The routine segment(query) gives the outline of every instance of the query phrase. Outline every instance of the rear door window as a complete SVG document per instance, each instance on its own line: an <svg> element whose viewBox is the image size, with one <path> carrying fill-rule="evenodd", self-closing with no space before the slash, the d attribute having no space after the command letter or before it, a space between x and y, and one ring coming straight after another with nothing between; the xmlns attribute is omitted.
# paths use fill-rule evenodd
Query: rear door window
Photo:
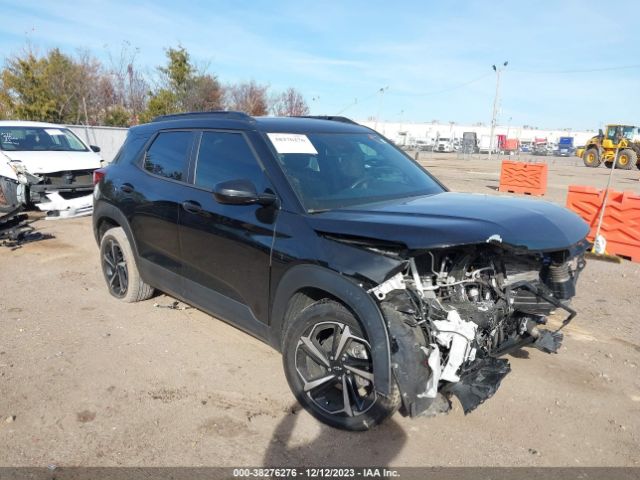
<svg viewBox="0 0 640 480"><path fill-rule="evenodd" d="M212 131L204 131L200 142L195 171L195 184L200 187L212 191L216 184L226 181L243 179L251 181L256 187L258 191L263 191L267 186L264 173L245 138L241 133Z"/></svg>
<svg viewBox="0 0 640 480"><path fill-rule="evenodd" d="M189 131L169 131L167 132L160 132L146 152L144 160L144 169L153 174L175 180L180 181L186 181L188 156L189 155L193 134Z"/></svg>

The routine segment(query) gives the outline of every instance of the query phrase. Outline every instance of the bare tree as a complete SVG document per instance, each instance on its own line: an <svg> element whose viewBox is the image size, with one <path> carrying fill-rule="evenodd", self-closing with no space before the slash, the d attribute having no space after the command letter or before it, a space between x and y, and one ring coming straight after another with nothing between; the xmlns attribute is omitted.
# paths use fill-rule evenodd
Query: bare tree
<svg viewBox="0 0 640 480"><path fill-rule="evenodd" d="M147 99L150 88L148 83L136 65L136 59L139 52L139 48L132 48L128 42L124 42L123 46L118 57L114 57L110 56L110 66L108 74L111 78L115 95L114 104L130 111L133 124L137 123L137 119L139 115L146 107Z"/></svg>
<svg viewBox="0 0 640 480"><path fill-rule="evenodd" d="M309 108L304 98L300 92L291 86L284 92L276 97L272 106L272 112L277 116L301 116L309 114Z"/></svg>
<svg viewBox="0 0 640 480"><path fill-rule="evenodd" d="M265 85L258 85L255 81L251 80L252 81L234 85L231 85L226 88L226 105L229 110L235 110L244 112L250 115L258 116L267 114L269 110L269 104L267 92L269 87Z"/></svg>
<svg viewBox="0 0 640 480"><path fill-rule="evenodd" d="M76 98L74 102L75 123L86 123L94 125L103 123L106 113L115 100L115 92L110 77L105 71L101 63L87 51L79 51L74 59L75 69L75 77L73 81L73 91Z"/></svg>

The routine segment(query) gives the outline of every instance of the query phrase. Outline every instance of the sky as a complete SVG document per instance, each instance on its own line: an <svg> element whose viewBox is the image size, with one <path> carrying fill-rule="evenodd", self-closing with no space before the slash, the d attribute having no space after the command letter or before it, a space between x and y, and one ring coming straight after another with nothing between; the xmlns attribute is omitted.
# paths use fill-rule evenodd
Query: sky
<svg viewBox="0 0 640 480"><path fill-rule="evenodd" d="M364 1L192 0L186 1L0 0L0 60L20 52L28 45L42 52L56 47L70 54L85 49L107 64L125 49L137 53L136 61L146 74L153 77L157 66L165 63L165 49L181 45L186 48L195 64L225 83L253 80L268 85L273 93L293 86L304 94L313 115L344 115L358 120L375 119L393 122L423 122L490 123L497 79L491 65L508 61L501 74L498 123L549 128L595 129L608 122L640 123L640 59L638 55L640 31L634 23L640 13L640 2L621 0L611 4L586 0L548 1Z"/></svg>

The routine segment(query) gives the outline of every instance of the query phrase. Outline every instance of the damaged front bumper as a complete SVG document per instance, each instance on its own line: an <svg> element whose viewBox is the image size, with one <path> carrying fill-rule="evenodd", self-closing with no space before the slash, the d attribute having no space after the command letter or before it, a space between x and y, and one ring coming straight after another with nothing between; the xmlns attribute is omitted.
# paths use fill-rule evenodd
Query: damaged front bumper
<svg viewBox="0 0 640 480"><path fill-rule="evenodd" d="M41 203L37 203L36 206L39 210L46 212L47 215L46 220L74 218L91 215L93 210L93 197L91 193L85 195L68 198L64 198L60 191L46 192L45 190L44 195L46 201Z"/></svg>
<svg viewBox="0 0 640 480"><path fill-rule="evenodd" d="M569 305L569 299L575 295L575 284L584 265L582 246L560 252L519 254L493 245L444 249L439 252L417 252L406 260L405 268L367 291L378 303L386 321L391 341L391 366L394 378L400 389L404 414L412 416L444 413L450 409L450 396L457 396L466 415L496 393L504 377L510 372L510 366L504 355L524 347L532 347L546 353L557 353L564 339L561 331L577 314ZM557 330L549 330L541 328L550 312L559 309L568 315Z"/></svg>
<svg viewBox="0 0 640 480"><path fill-rule="evenodd" d="M476 408L495 393L499 387L502 380L511 370L509 363L506 359L500 359L492 357L486 357L475 361L466 369L461 373L459 382L447 384L442 390L443 393L449 393L455 395L461 403L464 413L467 414Z"/></svg>
<svg viewBox="0 0 640 480"><path fill-rule="evenodd" d="M27 207L34 205L40 210L47 213L47 219L53 219L72 218L91 215L93 208L93 201L92 196L93 190L92 177L93 169L57 172L48 174L36 175L29 173L20 162L15 161L10 164L15 172L15 178L0 177L0 204L9 197L13 203Z"/></svg>

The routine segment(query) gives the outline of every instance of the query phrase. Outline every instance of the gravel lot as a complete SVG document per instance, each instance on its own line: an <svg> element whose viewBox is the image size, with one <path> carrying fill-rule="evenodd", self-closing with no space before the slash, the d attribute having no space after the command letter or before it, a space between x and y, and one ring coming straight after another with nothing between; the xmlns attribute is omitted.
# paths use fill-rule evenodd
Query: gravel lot
<svg viewBox="0 0 640 480"><path fill-rule="evenodd" d="M163 295L138 304L123 304L109 296L103 282L89 218L55 222L35 220L34 227L55 237L27 244L16 250L0 248L0 465L187 466L381 465L402 466L640 466L640 345L639 306L640 264L590 261L581 279L574 305L580 314L566 330L564 345L557 356L526 349L509 358L513 368L494 397L466 417L457 403L448 416L410 420L397 415L383 426L364 434L346 433L322 426L298 407L286 384L279 354L246 334L195 309L173 310L153 306L170 304L174 299ZM419 160L453 190L497 194L500 162L482 157L467 159L423 152ZM564 204L568 184L604 186L609 169L586 169L574 159L550 159L548 200ZM640 191L639 171L616 171L616 188Z"/></svg>

